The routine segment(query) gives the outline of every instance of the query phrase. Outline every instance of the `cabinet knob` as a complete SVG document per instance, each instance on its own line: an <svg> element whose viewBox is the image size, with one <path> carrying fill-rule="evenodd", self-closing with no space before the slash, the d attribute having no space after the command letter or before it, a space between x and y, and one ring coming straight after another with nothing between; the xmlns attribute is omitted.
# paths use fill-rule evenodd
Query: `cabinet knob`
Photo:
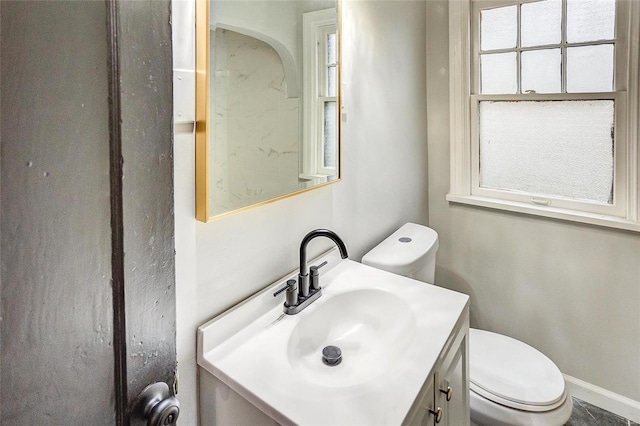
<svg viewBox="0 0 640 426"><path fill-rule="evenodd" d="M435 411L430 409L429 408L429 412L435 416L435 423L439 423L441 421L442 415L442 409L439 406Z"/></svg>
<svg viewBox="0 0 640 426"><path fill-rule="evenodd" d="M446 389L440 389L440 393L441 392L445 394L446 394L446 400L449 401L451 400L452 396L452 388L449 386L448 385Z"/></svg>

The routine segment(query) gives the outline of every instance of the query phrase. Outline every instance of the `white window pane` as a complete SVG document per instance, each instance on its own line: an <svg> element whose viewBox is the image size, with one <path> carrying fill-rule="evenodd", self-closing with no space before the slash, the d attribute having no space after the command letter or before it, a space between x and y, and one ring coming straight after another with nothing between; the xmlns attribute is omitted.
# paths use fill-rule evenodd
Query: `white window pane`
<svg viewBox="0 0 640 426"><path fill-rule="evenodd" d="M327 94L325 95L332 97L337 96L337 67L335 66L328 67L327 80L328 78L327 85Z"/></svg>
<svg viewBox="0 0 640 426"><path fill-rule="evenodd" d="M608 92L613 91L614 67L614 48L612 44L606 44L604 45L598 45L567 48L567 92L571 93L582 92Z"/></svg>
<svg viewBox="0 0 640 426"><path fill-rule="evenodd" d="M323 143L324 159L324 166L329 168L336 167L337 153L337 103L332 101L324 102L324 139Z"/></svg>
<svg viewBox="0 0 640 426"><path fill-rule="evenodd" d="M337 40L336 33L327 34L327 64L335 64L337 61Z"/></svg>
<svg viewBox="0 0 640 426"><path fill-rule="evenodd" d="M562 4L561 0L547 0L539 2L522 4L521 8L521 46L526 47L539 46L551 44L559 44L561 41L561 32Z"/></svg>
<svg viewBox="0 0 640 426"><path fill-rule="evenodd" d="M586 101L525 101L521 102L487 101L480 102L480 183L481 187L593 201L612 204L613 169L614 165L612 132L614 120L614 102L610 100L590 100Z"/></svg>
<svg viewBox="0 0 640 426"><path fill-rule="evenodd" d="M602 40L609 40L615 38L615 0L567 0L567 41L571 43L578 42Z"/></svg>
<svg viewBox="0 0 640 426"><path fill-rule="evenodd" d="M485 10L481 10L481 50L487 50L507 48L512 48L516 47L517 35L517 6L510 6Z"/></svg>
<svg viewBox="0 0 640 426"><path fill-rule="evenodd" d="M486 94L512 94L517 93L517 65L515 52L508 52L510 53L490 54L481 55L481 93Z"/></svg>
<svg viewBox="0 0 640 426"><path fill-rule="evenodd" d="M522 52L521 62L522 88L522 92L526 94L529 89L538 93L561 93L561 53L560 49L545 49L543 50L538 50Z"/></svg>

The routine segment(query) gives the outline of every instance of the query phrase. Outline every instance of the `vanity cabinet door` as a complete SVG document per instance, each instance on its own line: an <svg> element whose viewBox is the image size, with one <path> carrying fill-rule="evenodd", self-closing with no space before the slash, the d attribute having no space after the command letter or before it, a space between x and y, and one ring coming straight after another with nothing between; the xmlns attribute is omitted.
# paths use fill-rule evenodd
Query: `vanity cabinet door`
<svg viewBox="0 0 640 426"><path fill-rule="evenodd" d="M436 412L434 397L435 385L435 378L432 374L424 385L413 406L403 423L404 426L431 426L435 424L435 415L432 413Z"/></svg>
<svg viewBox="0 0 640 426"><path fill-rule="evenodd" d="M462 329L459 333L444 360L441 367L436 373L436 379L437 387L435 391L435 397L436 405L442 408L442 417L439 425L456 426L470 425L469 396L468 373L468 338L467 329Z"/></svg>
<svg viewBox="0 0 640 426"><path fill-rule="evenodd" d="M469 317L467 308L465 309L443 349L443 353L435 367L435 373L431 374L423 386L402 425L436 426L466 426L470 426L468 343Z"/></svg>

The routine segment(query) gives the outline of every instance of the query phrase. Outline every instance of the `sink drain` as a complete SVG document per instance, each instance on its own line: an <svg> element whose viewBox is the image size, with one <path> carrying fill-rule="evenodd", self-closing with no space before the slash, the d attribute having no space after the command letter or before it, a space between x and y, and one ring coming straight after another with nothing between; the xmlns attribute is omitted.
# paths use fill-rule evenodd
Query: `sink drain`
<svg viewBox="0 0 640 426"><path fill-rule="evenodd" d="M335 366L341 363L342 359L342 353L340 348L336 346L330 345L323 348L322 353L322 359L325 364L331 366Z"/></svg>

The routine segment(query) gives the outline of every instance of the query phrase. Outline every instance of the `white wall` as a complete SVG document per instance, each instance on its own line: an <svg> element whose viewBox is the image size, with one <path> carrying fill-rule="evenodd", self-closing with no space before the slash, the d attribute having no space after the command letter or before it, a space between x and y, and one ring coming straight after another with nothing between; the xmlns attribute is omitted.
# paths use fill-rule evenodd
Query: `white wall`
<svg viewBox="0 0 640 426"><path fill-rule="evenodd" d="M640 400L640 234L458 205L445 201L449 186L448 18L446 1L427 1L428 36L427 93L429 156L429 223L440 235L440 247L437 260L436 283L471 294L471 325L506 334L529 343L551 357L564 373L636 401Z"/></svg>
<svg viewBox="0 0 640 426"><path fill-rule="evenodd" d="M448 42L446 1L426 1L429 46L427 114L425 107L424 2L344 1L344 83L347 120L344 126L343 149L344 178L340 183L207 224L194 222L194 141L191 125L176 126L175 161L179 397L183 408L180 425L196 425L195 331L198 325L296 267L300 237L315 227L331 227L347 241L352 257L356 259L406 220L427 223L427 165L425 115L429 124L428 222L441 236L436 282L472 295L472 325L504 333L527 342L549 355L565 373L632 399L640 401L640 263L640 235L582 225L451 204L445 200L449 182ZM193 25L193 1L176 0L173 11L175 67L192 69L193 37L187 36ZM314 243L311 248L318 252L329 243Z"/></svg>
<svg viewBox="0 0 640 426"><path fill-rule="evenodd" d="M425 3L410 1L343 1L343 87L347 119L343 129L343 180L338 183L206 224L194 222L194 140L191 125L176 126L175 143L176 249L179 397L182 407L180 425L195 425L197 409L195 347L196 328L207 320L289 272L297 268L299 244L303 236L313 228L324 227L334 230L345 240L352 258L359 260L364 253L406 221L425 223L427 216L427 163L425 86ZM189 16L194 8L192 2L176 0L174 4L174 32L191 31ZM185 52L193 52L192 37L176 36L173 43L176 55L183 57ZM310 243L311 256L331 246L329 242L320 240ZM182 57L173 67L182 68L189 60Z"/></svg>

